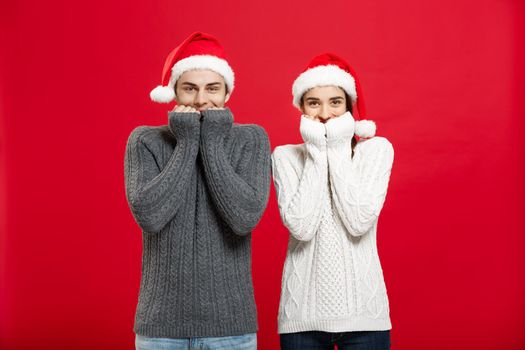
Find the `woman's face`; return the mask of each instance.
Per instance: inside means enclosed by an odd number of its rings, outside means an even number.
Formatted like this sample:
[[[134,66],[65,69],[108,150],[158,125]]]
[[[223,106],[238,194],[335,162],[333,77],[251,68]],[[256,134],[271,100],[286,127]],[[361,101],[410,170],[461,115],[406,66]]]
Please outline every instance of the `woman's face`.
[[[347,111],[346,97],[343,89],[335,86],[324,86],[320,87],[315,87],[307,91],[303,96],[301,109],[303,114],[318,122],[325,123],[332,118],[338,117]]]

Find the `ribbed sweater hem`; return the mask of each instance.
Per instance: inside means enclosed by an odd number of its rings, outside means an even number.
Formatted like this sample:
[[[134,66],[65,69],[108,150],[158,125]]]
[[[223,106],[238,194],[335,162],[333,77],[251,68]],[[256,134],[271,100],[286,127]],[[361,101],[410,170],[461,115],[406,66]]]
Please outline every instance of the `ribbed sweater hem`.
[[[309,331],[340,332],[363,331],[372,331],[389,330],[392,328],[391,323],[389,318],[385,319],[357,318],[353,317],[349,319],[317,320],[279,320],[278,331],[279,334],[288,333],[304,332]]]
[[[258,332],[257,331],[257,325],[248,323],[242,324],[230,324],[222,322],[218,324],[208,325],[181,325],[169,326],[157,325],[137,324],[134,328],[135,333],[142,336],[157,338],[187,338],[232,336]]]

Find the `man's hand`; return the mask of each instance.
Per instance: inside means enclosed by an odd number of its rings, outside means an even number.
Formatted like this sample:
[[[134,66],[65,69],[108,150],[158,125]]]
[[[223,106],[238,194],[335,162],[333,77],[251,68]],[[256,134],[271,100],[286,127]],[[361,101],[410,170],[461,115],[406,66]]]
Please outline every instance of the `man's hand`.
[[[188,136],[188,130],[190,134],[194,134],[198,135],[200,128],[199,126],[201,118],[201,113],[193,107],[189,106],[181,105],[177,105],[168,115],[168,125],[173,135],[177,138],[177,139]],[[198,113],[195,117],[192,113]],[[183,113],[181,114],[173,114],[175,113]]]
[[[190,113],[199,113],[196,109],[190,106],[178,105],[171,111],[173,112]]]

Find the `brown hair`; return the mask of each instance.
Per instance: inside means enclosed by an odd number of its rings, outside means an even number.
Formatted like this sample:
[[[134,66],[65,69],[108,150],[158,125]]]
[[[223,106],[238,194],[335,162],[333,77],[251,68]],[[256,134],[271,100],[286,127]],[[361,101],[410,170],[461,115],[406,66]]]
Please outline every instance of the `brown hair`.
[[[347,111],[349,111],[353,116],[353,110],[352,101],[349,95],[345,91],[344,93],[345,95]],[[354,135],[352,138],[351,145],[352,154],[352,158],[354,154],[354,150],[357,143],[357,140],[354,133]]]

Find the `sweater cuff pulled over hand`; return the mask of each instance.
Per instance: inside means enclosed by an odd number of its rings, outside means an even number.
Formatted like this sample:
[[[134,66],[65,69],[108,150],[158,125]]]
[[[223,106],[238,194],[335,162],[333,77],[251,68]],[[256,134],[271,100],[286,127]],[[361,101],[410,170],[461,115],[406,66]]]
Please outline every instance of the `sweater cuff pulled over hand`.
[[[182,140],[187,139],[198,140],[200,136],[200,114],[197,112],[168,112],[168,125],[170,130],[177,140]]]
[[[202,121],[201,128],[202,132],[208,135],[220,135],[224,134],[229,130],[230,130],[233,124],[233,116],[229,108],[222,109],[208,109],[202,112]]]
[[[302,115],[300,123],[300,132],[303,139],[305,143],[310,143],[314,144],[318,146],[322,146],[326,145],[326,130],[324,124],[310,119]]]
[[[327,140],[328,145],[334,144],[343,141],[351,141],[354,134],[355,122],[350,112],[347,112],[342,115],[338,117],[330,119],[325,125],[326,126]]]

